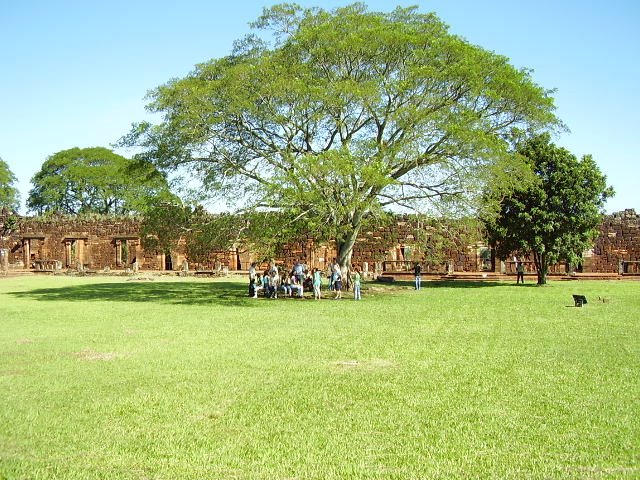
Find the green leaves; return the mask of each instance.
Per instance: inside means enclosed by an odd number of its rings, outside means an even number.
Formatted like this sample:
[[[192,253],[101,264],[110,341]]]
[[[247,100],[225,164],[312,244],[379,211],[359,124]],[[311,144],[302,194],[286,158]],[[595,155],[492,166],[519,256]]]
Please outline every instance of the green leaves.
[[[528,71],[515,69],[505,58],[477,47],[450,33],[436,15],[419,13],[416,8],[398,8],[389,13],[369,11],[362,2],[330,11],[285,3],[266,9],[253,26],[268,33],[260,38],[253,34],[236,43],[231,55],[200,64],[186,78],[173,80],[151,92],[149,109],[164,116],[158,126],[135,127],[123,143],[144,148],[141,157],[168,171],[186,167],[211,196],[224,197],[238,208],[267,207],[296,212],[294,216],[323,232],[345,238],[357,235],[363,219],[389,205],[423,209],[444,200],[461,202],[477,196],[486,183],[491,166],[504,159],[512,130],[529,131],[559,124],[549,92],[533,83]]]
[[[485,218],[488,229],[503,258],[512,252],[531,253],[540,259],[538,267],[539,283],[545,283],[544,279],[548,266],[561,260],[576,261],[585,249],[589,248],[602,217],[605,200],[613,195],[613,190],[606,185],[606,178],[589,155],[579,160],[564,148],[557,147],[551,142],[548,133],[531,138],[519,145],[517,153],[525,158],[535,179],[513,189],[511,193],[503,195],[499,201],[500,212],[497,218]],[[499,186],[488,196],[495,200],[501,182],[495,182]]]
[[[0,157],[0,210],[6,208],[9,210],[14,211],[18,209],[20,199],[18,190],[14,186],[17,180],[15,176],[11,171],[6,163]]]
[[[28,208],[36,213],[57,212],[71,214],[85,213],[122,214],[144,211],[149,200],[158,197],[172,198],[165,177],[151,164],[141,159],[135,161],[127,159],[105,148],[97,147],[83,149],[75,148],[58,152],[47,159],[31,181],[34,186],[30,192],[27,201]]]

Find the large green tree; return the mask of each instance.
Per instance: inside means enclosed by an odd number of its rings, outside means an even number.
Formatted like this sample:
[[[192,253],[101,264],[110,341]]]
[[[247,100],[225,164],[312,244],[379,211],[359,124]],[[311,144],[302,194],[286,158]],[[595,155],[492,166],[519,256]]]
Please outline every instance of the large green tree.
[[[267,33],[249,36],[238,42],[230,55],[201,64],[186,77],[170,81],[150,93],[149,111],[163,115],[163,121],[156,125],[144,122],[136,125],[121,143],[144,148],[141,157],[164,169],[186,171],[189,177],[199,179],[206,192],[233,202],[236,207],[287,210],[319,238],[333,238],[337,242],[339,261],[344,267],[350,264],[353,246],[365,219],[391,204],[413,207],[419,202],[472,196],[482,187],[488,167],[506,159],[507,138],[515,130],[534,130],[557,123],[551,94],[535,84],[527,70],[514,68],[506,58],[483,49],[449,33],[446,26],[433,14],[422,14],[415,8],[397,8],[389,13],[370,12],[361,2],[330,11],[284,3],[265,10],[252,27]]]
[[[14,186],[17,180],[15,176],[10,169],[6,162],[4,162],[0,157],[0,211],[4,208],[13,211],[18,210],[20,199],[18,190]]]
[[[31,180],[33,187],[30,191],[27,203],[29,210],[41,214],[52,211],[70,214],[89,213],[112,214],[123,214],[144,212],[149,202],[157,198],[173,198],[165,176],[150,163],[139,160],[132,160],[121,156],[106,148],[95,147],[82,149],[76,148],[61,151],[49,157]]]
[[[499,215],[486,221],[491,240],[497,247],[497,254],[503,258],[514,252],[532,255],[537,269],[537,284],[545,284],[549,266],[561,260],[575,262],[581,259],[583,251],[591,247],[602,219],[605,200],[614,194],[613,189],[606,186],[606,178],[600,171],[591,155],[585,155],[579,160],[567,150],[552,144],[549,134],[541,134],[524,141],[517,149],[517,153],[526,159],[534,178],[500,199]]]

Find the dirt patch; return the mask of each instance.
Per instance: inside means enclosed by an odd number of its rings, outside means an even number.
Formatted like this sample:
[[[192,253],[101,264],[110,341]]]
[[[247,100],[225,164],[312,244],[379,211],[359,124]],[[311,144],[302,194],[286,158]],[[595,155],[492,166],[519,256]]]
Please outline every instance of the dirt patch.
[[[414,288],[413,286],[401,285],[390,285],[388,284],[383,286],[371,285],[366,288],[366,292],[372,294],[380,293],[393,294],[399,292],[405,292],[409,290],[413,290]]]
[[[371,371],[390,368],[396,366],[395,362],[385,359],[370,359],[366,360],[342,360],[330,363],[334,369],[341,370],[361,369]]]
[[[16,341],[17,344],[22,345],[29,344],[33,343],[33,340],[26,338],[21,338]]]
[[[12,370],[8,370],[0,371],[0,376],[18,376],[27,375],[27,370],[14,369]]]
[[[387,368],[395,367],[396,365],[395,363],[389,360],[385,359],[373,359],[368,362],[368,366],[372,368],[380,369]]]
[[[122,357],[123,355],[118,353],[112,352],[98,352],[93,350],[89,348],[86,348],[81,351],[73,353],[72,355],[81,360],[88,361],[111,361]]]
[[[196,420],[201,421],[215,421],[221,418],[224,414],[224,412],[220,410],[216,410],[196,417]]]
[[[340,368],[346,368],[344,369],[351,368],[355,368],[359,366],[360,364],[361,363],[355,360],[343,360],[345,361],[341,361],[335,362],[333,364],[334,366]]]

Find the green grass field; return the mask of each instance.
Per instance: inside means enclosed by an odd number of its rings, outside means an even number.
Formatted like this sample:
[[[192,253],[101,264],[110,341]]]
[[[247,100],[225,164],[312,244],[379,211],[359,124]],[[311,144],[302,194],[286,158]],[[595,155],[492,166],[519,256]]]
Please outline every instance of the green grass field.
[[[640,282],[554,282],[545,287],[507,283],[424,283],[420,293],[407,284],[393,286],[363,285],[363,301],[344,300],[250,299],[243,296],[246,288],[240,281],[172,278],[143,281],[123,278],[19,277],[0,279],[0,479],[241,479],[640,478]],[[582,308],[573,307],[572,293],[586,294],[589,304]]]

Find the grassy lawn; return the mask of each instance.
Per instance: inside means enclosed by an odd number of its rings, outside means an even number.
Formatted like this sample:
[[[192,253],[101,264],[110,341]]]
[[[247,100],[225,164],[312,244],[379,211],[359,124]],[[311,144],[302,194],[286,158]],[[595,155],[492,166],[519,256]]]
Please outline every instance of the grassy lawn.
[[[363,301],[244,298],[245,284],[235,280],[180,279],[130,280],[119,278],[19,277],[0,279],[0,479],[237,479],[640,478],[640,282],[555,282],[545,287],[507,283],[425,283],[419,293],[408,286],[363,286]],[[589,304],[582,308],[573,307],[572,293],[586,294]]]

